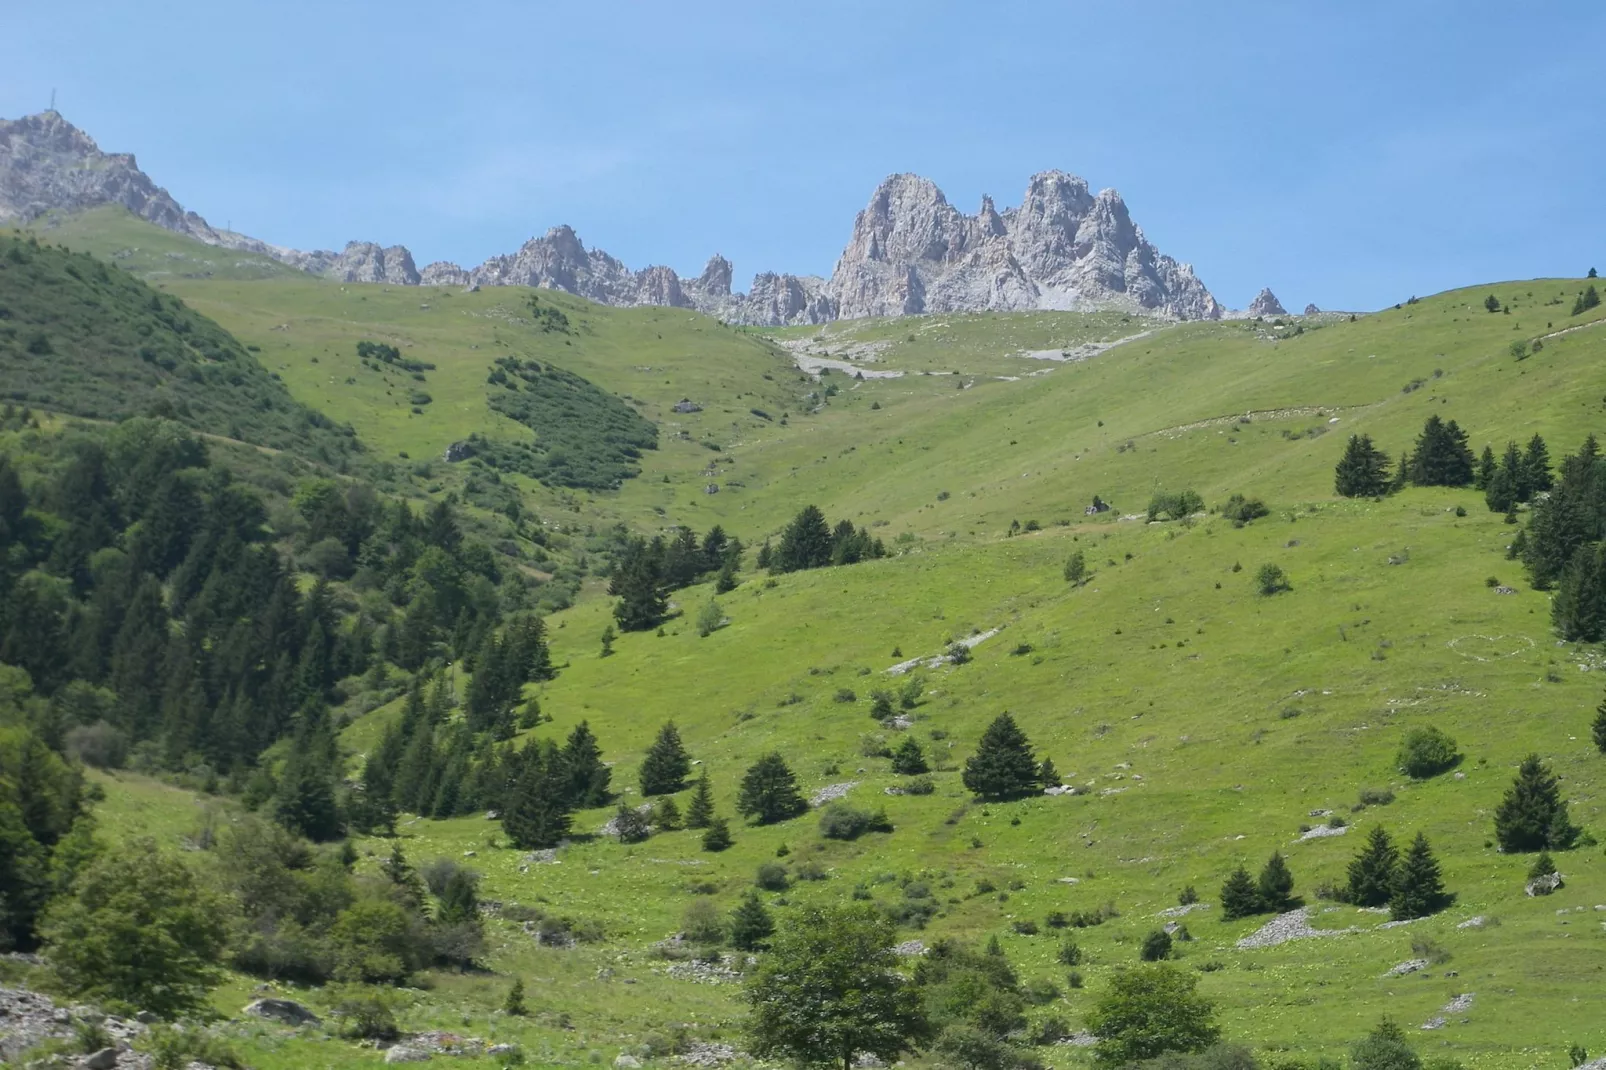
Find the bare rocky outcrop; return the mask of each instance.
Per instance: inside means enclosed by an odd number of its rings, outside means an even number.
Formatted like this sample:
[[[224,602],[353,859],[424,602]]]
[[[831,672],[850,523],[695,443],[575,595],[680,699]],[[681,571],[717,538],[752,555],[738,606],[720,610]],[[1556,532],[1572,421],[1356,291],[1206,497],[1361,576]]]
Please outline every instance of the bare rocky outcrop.
[[[419,271],[408,248],[352,241],[341,251],[288,249],[216,227],[183,207],[139,169],[132,155],[103,153],[90,137],[51,111],[0,124],[0,221],[27,222],[51,210],[74,211],[117,203],[147,221],[215,246],[263,254],[305,271],[345,282],[459,286],[523,285],[561,290],[612,306],[661,306],[694,309],[736,324],[767,326],[822,324],[841,318],[991,310],[1112,308],[1176,319],[1218,319],[1224,312],[1190,267],[1158,252],[1131,219],[1126,206],[1114,189],[1093,194],[1084,179],[1055,170],[1032,176],[1020,206],[1001,211],[985,196],[976,215],[968,216],[949,204],[934,182],[904,173],[884,180],[858,218],[830,279],[770,271],[756,275],[747,293],[733,292],[731,262],[716,254],[694,280],[659,264],[635,271],[602,250],[587,248],[572,228],[561,225],[473,268],[439,260]]]
[[[1246,317],[1266,317],[1287,315],[1286,309],[1282,305],[1273,292],[1268,288],[1263,288],[1256,296],[1246,310]]]

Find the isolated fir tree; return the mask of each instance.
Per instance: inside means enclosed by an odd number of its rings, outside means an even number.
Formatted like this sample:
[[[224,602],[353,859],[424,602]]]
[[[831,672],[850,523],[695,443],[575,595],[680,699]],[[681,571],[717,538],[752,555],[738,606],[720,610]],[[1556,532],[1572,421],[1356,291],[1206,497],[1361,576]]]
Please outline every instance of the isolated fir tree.
[[[1376,448],[1370,435],[1351,435],[1335,471],[1335,491],[1344,497],[1378,497],[1390,491],[1389,461],[1386,455]]]
[[[569,833],[571,813],[566,800],[566,781],[560,761],[555,753],[533,743],[527,746],[521,758],[521,774],[511,790],[511,797],[501,813],[501,826],[515,848],[526,850],[556,847]]]
[[[801,510],[784,531],[779,545],[773,553],[771,568],[775,571],[784,573],[827,566],[831,563],[832,533],[823,514],[815,505],[808,505]]]
[[[919,743],[911,736],[906,736],[893,753],[891,767],[893,773],[904,775],[916,775],[928,772],[929,767]]]
[[[1384,1018],[1370,1034],[1355,1044],[1351,1051],[1351,1063],[1354,1070],[1421,1070],[1422,1064],[1420,1057],[1409,1045],[1403,1032],[1398,1025],[1388,1018]]]
[[[685,828],[690,829],[705,829],[709,827],[715,816],[711,785],[705,768],[694,785],[692,796],[685,813]]]
[[[1045,789],[1061,786],[1061,778],[1053,761],[1049,758],[1045,757],[1039,765],[1038,773],[1040,785]]]
[[[710,821],[701,839],[702,850],[716,853],[727,849],[735,843],[730,832],[728,821],[724,818],[716,817]]]
[[[1499,466],[1493,452],[1492,447],[1486,444],[1480,456],[1474,479],[1474,488],[1478,490],[1486,490],[1494,474]]]
[[[1517,775],[1496,810],[1495,819],[1496,836],[1502,850],[1509,853],[1523,853],[1546,849],[1566,849],[1572,847],[1579,830],[1570,823],[1567,803],[1561,797],[1557,778],[1536,754],[1530,754],[1521,764]]]
[[[1394,892],[1395,880],[1399,865],[1399,853],[1383,826],[1373,826],[1368,833],[1366,843],[1348,866],[1347,900],[1357,906],[1378,907],[1387,904]]]
[[[1449,899],[1444,890],[1439,866],[1423,833],[1418,833],[1397,870],[1392,892],[1388,902],[1392,919],[1397,921],[1425,917],[1437,912],[1448,904]]]
[[[525,991],[522,979],[516,977],[509,989],[502,1008],[504,1014],[510,1016],[521,1017],[527,1014],[528,1010],[525,1001]]]
[[[1475,461],[1467,442],[1467,437],[1454,420],[1444,421],[1436,413],[1428,418],[1412,452],[1409,478],[1412,483],[1419,486],[1467,486],[1473,482]]]
[[[609,790],[611,771],[603,761],[600,747],[587,722],[583,720],[571,732],[562,748],[560,761],[565,781],[565,800],[572,809],[587,809],[605,805],[611,797]]]
[[[737,804],[738,812],[764,825],[795,817],[805,812],[809,806],[797,787],[796,778],[780,754],[773,752],[760,758],[745,774],[740,787]]]
[[[775,930],[774,921],[755,891],[749,890],[738,905],[732,912],[729,930],[729,939],[732,946],[741,951],[755,951],[762,950]]]
[[[640,770],[640,787],[643,797],[677,793],[683,789],[691,768],[691,760],[681,741],[675,724],[671,720],[663,725],[645,757]]]
[[[962,782],[967,789],[986,799],[1009,799],[1034,794],[1040,789],[1039,768],[1027,738],[1008,712],[1003,712],[991,722],[979,741],[976,753],[967,761],[962,774]]]
[[[1065,580],[1074,586],[1081,586],[1085,584],[1089,575],[1084,553],[1079,550],[1070,555],[1064,567],[1063,574]]]
[[[659,831],[674,831],[681,827],[682,819],[679,807],[671,796],[660,796],[654,805],[651,816],[651,825]]]
[[[621,631],[643,631],[655,628],[663,621],[667,613],[667,600],[658,571],[650,555],[643,550],[630,555],[616,573],[610,585],[610,592],[619,597],[613,613]]]
[[[1606,698],[1597,708],[1591,727],[1593,741],[1599,753],[1606,754]]]
[[[611,624],[604,627],[600,637],[600,657],[604,658],[614,655],[613,645],[617,637],[615,630]]]
[[[1262,869],[1257,882],[1257,894],[1260,900],[1262,910],[1280,913],[1290,909],[1294,901],[1293,896],[1294,878],[1280,852],[1274,852]]]
[[[1255,882],[1246,868],[1240,864],[1224,883],[1221,892],[1221,903],[1224,919],[1231,920],[1247,917],[1263,912],[1260,895]]]
[[[738,575],[739,564],[736,557],[726,557],[719,567],[715,577],[714,589],[716,594],[723,594],[735,589],[740,581]]]

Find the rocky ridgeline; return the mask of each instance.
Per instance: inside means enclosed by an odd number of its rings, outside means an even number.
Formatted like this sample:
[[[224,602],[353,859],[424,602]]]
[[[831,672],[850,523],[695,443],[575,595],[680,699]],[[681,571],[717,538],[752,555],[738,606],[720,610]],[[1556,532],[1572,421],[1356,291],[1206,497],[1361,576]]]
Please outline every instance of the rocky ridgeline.
[[[0,123],[0,221],[26,222],[51,211],[77,211],[108,204],[119,204],[142,219],[215,246],[265,255],[308,272],[346,282],[458,286],[525,285],[563,290],[608,305],[692,308],[736,324],[768,326],[824,323],[846,318],[992,310],[1115,308],[1176,319],[1219,319],[1225,312],[1189,266],[1159,253],[1132,221],[1122,198],[1112,189],[1093,194],[1084,179],[1053,170],[1032,176],[1020,206],[999,212],[986,196],[973,217],[951,206],[935,183],[904,173],[886,178],[856,219],[851,237],[830,278],[769,272],[756,275],[747,293],[733,292],[731,262],[716,254],[696,278],[684,278],[665,265],[634,270],[600,249],[587,249],[571,227],[560,226],[472,269],[441,261],[418,269],[407,248],[352,241],[341,252],[292,250],[209,225],[141,172],[131,154],[109,154],[55,111]]]

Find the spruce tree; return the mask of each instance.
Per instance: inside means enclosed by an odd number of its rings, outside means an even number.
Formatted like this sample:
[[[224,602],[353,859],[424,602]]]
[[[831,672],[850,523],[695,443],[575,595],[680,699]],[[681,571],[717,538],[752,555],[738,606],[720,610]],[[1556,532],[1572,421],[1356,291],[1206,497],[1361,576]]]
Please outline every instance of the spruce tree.
[[[661,796],[654,805],[651,816],[651,825],[659,831],[674,831],[681,827],[681,816],[679,808],[671,796]]]
[[[427,898],[427,889],[422,879],[406,858],[401,843],[396,841],[387,860],[380,864],[380,869],[404,903],[415,911],[423,911]]]
[[[570,814],[565,795],[566,784],[560,761],[555,754],[544,750],[539,744],[532,743],[527,746],[521,757],[522,772],[511,790],[511,798],[501,814],[501,825],[514,847],[526,850],[556,847],[567,835],[570,827]]]
[[[672,794],[683,790],[691,768],[691,760],[681,741],[675,723],[671,720],[663,725],[645,757],[640,769],[640,788],[643,796]]]
[[[600,747],[587,722],[583,720],[571,731],[561,752],[560,760],[565,780],[565,798],[571,809],[588,809],[605,805],[611,797],[609,790],[611,771],[603,761]]]
[[[702,850],[716,853],[729,848],[734,842],[726,819],[715,816],[707,827],[701,840]]]
[[[1606,637],[1606,541],[1581,545],[1561,575],[1551,607],[1554,627],[1564,640],[1575,642],[1598,642]]]
[[[976,753],[967,761],[962,774],[962,782],[967,789],[986,799],[1011,799],[1033,794],[1040,790],[1039,766],[1032,752],[1029,741],[1008,712],[1003,712],[992,721],[979,741]]]
[[[1598,707],[1591,728],[1593,741],[1599,753],[1606,754],[1606,698]]]
[[[1554,484],[1548,450],[1543,438],[1537,432],[1529,442],[1522,456],[1520,487],[1523,501],[1529,501],[1534,494],[1551,490]]]
[[[1453,420],[1445,422],[1436,413],[1427,419],[1411,456],[1410,481],[1418,486],[1467,486],[1473,482],[1475,462],[1465,434]]]
[[[893,773],[904,775],[916,775],[928,772],[929,768],[919,743],[911,736],[906,736],[893,753],[891,767]]]
[[[1263,912],[1260,897],[1255,881],[1244,866],[1240,864],[1224,883],[1221,892],[1221,902],[1224,920],[1233,920],[1254,915]]]
[[[441,892],[437,919],[440,923],[452,925],[466,924],[478,929],[481,925],[478,892],[478,879],[470,870],[455,868]]]
[[[509,989],[502,1008],[504,1014],[509,1016],[522,1017],[528,1013],[525,1001],[525,992],[522,978],[516,977]]]
[[[1566,849],[1572,847],[1579,830],[1570,823],[1567,802],[1561,798],[1557,778],[1536,754],[1530,754],[1520,765],[1517,776],[1497,808],[1495,816],[1496,837],[1502,850],[1508,853],[1526,853],[1546,849]]]
[[[1280,913],[1291,908],[1293,901],[1292,895],[1294,879],[1280,852],[1274,852],[1261,871],[1257,884],[1257,892],[1263,910]]]
[[[832,546],[832,533],[821,510],[812,504],[804,507],[790,523],[783,533],[780,544],[773,553],[771,568],[782,573],[828,566],[831,562]]]
[[[1499,466],[1492,451],[1492,447],[1486,444],[1480,456],[1473,487],[1478,490],[1486,490],[1494,474]]]
[[[634,807],[625,802],[620,802],[613,818],[614,832],[621,844],[632,844],[644,841],[649,837],[651,830],[647,818]]]
[[[715,581],[714,588],[716,594],[723,594],[735,589],[739,585],[738,570],[738,560],[734,557],[725,557],[718,570]]]
[[[1051,759],[1045,757],[1039,766],[1038,772],[1040,784],[1044,789],[1060,787],[1061,783],[1061,777]]]
[[[1390,488],[1389,463],[1386,455],[1376,448],[1369,435],[1352,435],[1335,470],[1335,491],[1344,497],[1376,497],[1387,493]]]
[[[685,828],[690,829],[705,829],[710,827],[715,815],[711,785],[705,768],[694,785],[692,797],[688,805],[685,816]]]
[[[343,816],[336,794],[335,744],[321,705],[312,705],[303,711],[301,724],[292,743],[290,754],[280,775],[273,810],[274,819],[288,829],[316,842],[338,839],[344,832]]]
[[[1399,864],[1399,853],[1383,826],[1373,826],[1362,849],[1350,863],[1348,869],[1347,899],[1356,906],[1375,907],[1386,905],[1392,896]]]
[[[658,571],[650,557],[644,550],[631,555],[615,574],[610,586],[610,592],[618,597],[614,617],[622,631],[644,631],[658,627],[667,613],[667,602]]]
[[[1447,905],[1448,899],[1445,893],[1438,864],[1431,851],[1429,843],[1424,834],[1419,831],[1398,870],[1392,894],[1388,903],[1392,919],[1397,921],[1425,917],[1437,912]]]
[[[732,913],[729,931],[729,938],[732,946],[741,951],[761,951],[775,930],[774,922],[755,891],[749,890]]]
[[[737,804],[738,812],[764,825],[795,817],[805,812],[809,806],[798,789],[796,779],[786,762],[778,752],[773,752],[760,758],[745,774],[740,787]]]

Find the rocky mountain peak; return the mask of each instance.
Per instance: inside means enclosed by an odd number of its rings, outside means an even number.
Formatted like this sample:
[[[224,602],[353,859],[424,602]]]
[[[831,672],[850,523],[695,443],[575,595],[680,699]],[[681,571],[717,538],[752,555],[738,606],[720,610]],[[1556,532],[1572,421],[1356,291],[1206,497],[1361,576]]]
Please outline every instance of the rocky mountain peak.
[[[1264,317],[1288,315],[1285,309],[1270,288],[1263,288],[1256,296],[1246,310],[1246,315],[1252,317]]]
[[[708,260],[703,271],[695,283],[697,290],[711,297],[730,295],[733,276],[733,265],[720,254],[716,254]]]

